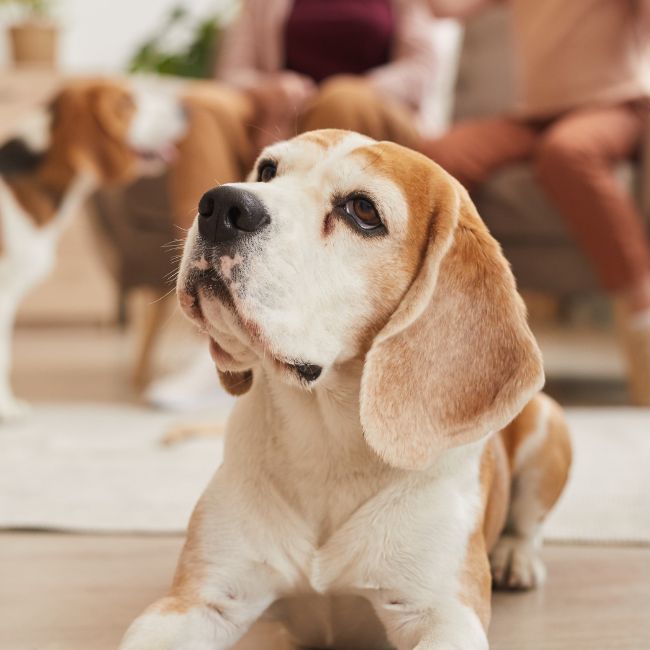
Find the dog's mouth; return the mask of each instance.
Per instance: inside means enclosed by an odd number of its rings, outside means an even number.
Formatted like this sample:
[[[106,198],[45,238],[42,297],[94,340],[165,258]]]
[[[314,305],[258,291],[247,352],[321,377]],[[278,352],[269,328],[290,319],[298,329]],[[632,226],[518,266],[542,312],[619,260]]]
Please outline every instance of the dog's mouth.
[[[179,302],[186,315],[197,327],[201,332],[207,334],[210,339],[209,352],[217,367],[223,370],[230,370],[238,364],[237,359],[217,339],[214,332],[219,328],[206,316],[202,301],[215,299],[233,315],[236,327],[245,333],[246,346],[252,350],[258,358],[269,360],[281,374],[292,376],[305,386],[311,386],[319,379],[323,371],[323,366],[306,361],[294,359],[278,354],[266,339],[258,325],[242,317],[239,313],[225,283],[214,280],[217,276],[211,273],[200,281],[196,279],[179,292]]]
[[[197,285],[190,285],[178,291],[178,300],[181,308],[185,314],[197,327],[203,333],[208,333],[208,324],[203,312],[200,302]]]
[[[236,363],[234,357],[220,346],[214,338],[210,336],[209,350],[211,357],[217,366],[230,366]]]
[[[171,164],[175,161],[178,154],[178,149],[174,144],[170,144],[157,148],[144,148],[130,147],[136,158],[139,173],[146,175],[154,175],[160,173]]]
[[[178,149],[174,144],[170,143],[170,144],[158,148],[152,149],[134,148],[133,151],[139,158],[145,161],[153,161],[158,160],[166,163],[170,163],[174,161],[178,154]]]
[[[228,287],[218,274],[210,268],[200,270],[195,268],[183,289],[178,292],[179,303],[186,316],[193,322],[200,332],[208,335],[210,339],[210,355],[221,370],[232,370],[238,363],[237,357],[243,354],[247,357],[246,350],[259,353],[261,348],[261,337],[259,328],[242,318]]]

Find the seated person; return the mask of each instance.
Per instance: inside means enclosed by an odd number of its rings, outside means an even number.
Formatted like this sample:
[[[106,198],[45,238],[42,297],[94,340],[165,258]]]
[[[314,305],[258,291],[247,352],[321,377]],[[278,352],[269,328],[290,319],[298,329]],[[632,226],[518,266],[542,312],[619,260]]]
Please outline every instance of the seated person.
[[[215,184],[241,180],[263,146],[303,131],[324,128],[338,128],[359,131],[377,139],[386,139],[414,147],[422,136],[418,125],[426,98],[433,92],[436,72],[435,20],[422,0],[243,0],[240,14],[225,35],[219,54],[216,76],[217,82],[194,82],[185,98],[189,116],[189,131],[179,146],[179,154],[169,176],[171,203],[176,224],[185,229],[191,226],[201,194]],[[186,394],[192,404],[199,385],[213,386],[215,380],[214,369],[204,364],[206,353],[202,347],[194,363],[180,373],[150,387],[149,400],[162,406],[176,405]]]
[[[414,145],[418,136],[417,124],[427,93],[431,91],[436,57],[433,28],[434,20],[420,0],[244,0],[240,15],[225,36],[217,68],[217,78],[246,92],[252,100],[254,112],[252,134],[258,149],[270,142],[292,136],[299,132],[320,128],[340,128],[358,131],[378,139],[390,139],[405,145]]]
[[[218,83],[202,81],[192,82],[186,96],[190,129],[179,146],[179,152],[168,179],[174,222],[183,229],[191,225],[201,193],[217,183],[241,180],[252,164],[260,149],[276,140],[292,137],[295,133],[321,128],[340,128],[359,131],[377,139],[387,139],[415,147],[421,134],[418,125],[426,99],[433,93],[436,70],[435,20],[422,0],[243,0],[239,16],[227,31],[220,48],[216,74]]]
[[[650,6],[649,0],[507,0],[512,16],[519,76],[520,105],[515,114],[460,123],[442,138],[422,142],[420,148],[470,188],[484,181],[498,168],[517,161],[533,160],[539,182],[558,209],[594,267],[604,288],[617,298],[621,329],[626,346],[633,400],[639,404],[650,405],[650,249],[643,223],[634,201],[616,180],[612,166],[636,152],[646,128],[649,82],[646,76]],[[462,18],[488,4],[491,0],[427,0],[436,16]]]

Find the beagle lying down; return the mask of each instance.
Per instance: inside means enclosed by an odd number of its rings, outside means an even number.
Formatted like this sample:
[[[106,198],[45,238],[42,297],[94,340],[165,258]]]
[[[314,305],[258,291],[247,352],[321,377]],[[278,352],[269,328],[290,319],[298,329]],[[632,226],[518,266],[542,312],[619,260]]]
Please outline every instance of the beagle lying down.
[[[543,382],[542,362],[508,264],[479,217],[465,190],[438,166],[413,151],[352,133],[332,130],[308,133],[264,150],[248,183],[223,185],[205,193],[187,240],[177,288],[182,309],[211,339],[211,352],[225,387],[241,396],[229,421],[223,462],[195,509],[171,591],[136,620],[125,636],[121,650],[218,650],[231,647],[262,613],[282,619],[297,644],[313,647],[477,650],[487,648],[491,585],[523,590],[541,583],[545,574],[539,555],[542,521],[562,491],[572,456],[561,408],[539,391]]]
[[[105,80],[81,80],[67,83],[51,105],[51,122],[44,135],[47,142],[42,151],[34,151],[18,138],[0,148],[0,421],[21,415],[27,406],[14,397],[10,384],[11,339],[15,314],[21,300],[29,290],[47,276],[54,263],[56,244],[63,227],[91,192],[100,186],[132,180],[149,165],[152,158],[162,155],[183,132],[185,125],[179,102],[171,94],[134,83],[128,84]]]

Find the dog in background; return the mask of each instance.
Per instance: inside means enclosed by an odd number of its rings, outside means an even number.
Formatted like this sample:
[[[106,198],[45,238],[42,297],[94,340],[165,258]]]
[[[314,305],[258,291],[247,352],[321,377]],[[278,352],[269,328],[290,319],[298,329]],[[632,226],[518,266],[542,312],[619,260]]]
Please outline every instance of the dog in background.
[[[222,185],[207,192],[200,201],[198,216],[188,234],[177,287],[182,310],[210,337],[210,350],[225,388],[240,396],[227,426],[223,463],[196,506],[171,591],[132,623],[121,650],[227,650],[263,613],[281,620],[301,647],[418,650],[486,650],[492,586],[529,590],[544,581],[544,568],[539,555],[542,522],[564,487],[572,456],[562,409],[542,392],[543,364],[509,266],[462,186],[427,158],[402,147],[352,133],[333,130],[308,133],[263,151],[248,182]]]
[[[0,420],[18,416],[25,411],[26,405],[14,397],[10,384],[11,343],[15,314],[22,297],[49,273],[54,261],[56,244],[64,226],[91,191],[108,184],[128,182],[143,172],[158,158],[164,158],[185,128],[183,112],[174,94],[141,83],[100,80],[79,80],[66,85],[50,106],[50,118],[43,149],[35,151],[19,138],[0,148]]]

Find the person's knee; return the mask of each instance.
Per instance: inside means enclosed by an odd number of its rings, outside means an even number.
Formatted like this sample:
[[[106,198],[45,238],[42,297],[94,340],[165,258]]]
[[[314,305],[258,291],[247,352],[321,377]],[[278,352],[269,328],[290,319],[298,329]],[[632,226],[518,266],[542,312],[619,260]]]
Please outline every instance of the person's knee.
[[[564,130],[552,131],[542,138],[537,148],[534,159],[534,166],[537,177],[543,183],[558,176],[564,176],[568,174],[579,173],[587,169],[596,158],[593,151],[584,143],[572,137],[570,133]]]
[[[376,97],[373,90],[367,81],[359,77],[342,75],[329,78],[320,85],[317,95],[310,103],[300,119],[301,130],[310,130],[322,128],[330,128],[353,129],[358,128],[357,122],[360,115],[366,111],[375,109]]]
[[[318,96],[322,101],[339,101],[352,98],[363,98],[374,97],[374,90],[368,81],[362,77],[351,75],[335,75],[327,79],[320,84]]]
[[[491,170],[487,169],[482,163],[480,152],[477,149],[477,144],[480,140],[472,130],[463,125],[453,128],[443,136],[424,142],[421,147],[421,152],[425,154],[468,188],[472,189],[481,183],[485,181]]]

